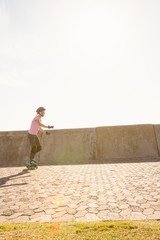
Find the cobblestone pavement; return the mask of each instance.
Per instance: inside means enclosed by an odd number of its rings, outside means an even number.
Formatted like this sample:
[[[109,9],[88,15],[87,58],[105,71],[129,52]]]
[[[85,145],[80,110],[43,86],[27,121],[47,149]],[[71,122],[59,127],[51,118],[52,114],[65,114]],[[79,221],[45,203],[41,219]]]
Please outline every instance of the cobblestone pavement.
[[[89,165],[49,166],[42,166],[35,170],[29,171],[22,167],[4,168],[0,168],[0,222],[38,222],[71,221],[91,221],[114,220],[133,220],[160,219],[160,162],[148,162],[146,163],[131,163],[111,164]]]

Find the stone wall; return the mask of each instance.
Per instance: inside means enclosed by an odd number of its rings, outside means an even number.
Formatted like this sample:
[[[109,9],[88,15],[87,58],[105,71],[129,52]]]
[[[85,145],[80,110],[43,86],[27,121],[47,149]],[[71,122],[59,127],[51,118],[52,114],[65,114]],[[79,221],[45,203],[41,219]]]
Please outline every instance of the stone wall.
[[[146,125],[115,126],[111,127],[85,128],[83,129],[50,130],[51,135],[46,135],[40,134],[39,137],[42,147],[42,151],[37,154],[37,160],[41,165],[58,164],[77,164],[100,163],[104,163],[122,161],[133,161],[137,158],[137,161],[145,160],[149,159],[151,161],[160,157],[160,125],[144,124]],[[27,135],[27,131],[15,131],[11,132],[0,132],[0,167],[11,166],[23,166],[29,157],[30,147]]]

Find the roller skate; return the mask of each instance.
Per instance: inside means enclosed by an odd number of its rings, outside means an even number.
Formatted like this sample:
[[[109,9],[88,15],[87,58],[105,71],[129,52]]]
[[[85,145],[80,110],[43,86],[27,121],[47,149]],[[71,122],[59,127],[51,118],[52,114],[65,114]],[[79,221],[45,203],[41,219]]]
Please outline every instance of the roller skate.
[[[26,167],[30,170],[34,170],[38,168],[37,162],[33,159],[34,160],[28,160],[26,163]]]

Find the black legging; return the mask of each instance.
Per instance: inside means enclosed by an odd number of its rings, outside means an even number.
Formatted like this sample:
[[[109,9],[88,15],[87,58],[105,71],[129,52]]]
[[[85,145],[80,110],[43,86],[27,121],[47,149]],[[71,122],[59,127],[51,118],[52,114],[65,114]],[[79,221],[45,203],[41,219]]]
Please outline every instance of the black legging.
[[[37,135],[32,135],[28,133],[28,137],[30,142],[31,148],[30,156],[30,160],[33,160],[37,152],[38,154],[39,150],[40,152],[42,148],[41,146],[38,138]]]

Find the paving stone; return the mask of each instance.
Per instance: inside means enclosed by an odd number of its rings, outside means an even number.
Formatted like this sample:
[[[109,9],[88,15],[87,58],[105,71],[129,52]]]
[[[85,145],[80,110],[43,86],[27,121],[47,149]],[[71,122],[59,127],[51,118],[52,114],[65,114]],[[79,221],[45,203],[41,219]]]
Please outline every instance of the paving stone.
[[[139,204],[136,202],[128,202],[129,205],[133,207],[139,207]]]
[[[116,199],[112,198],[113,199],[109,198],[111,199],[107,199],[108,203],[116,203],[118,201]]]
[[[148,203],[144,204],[140,204],[140,206],[142,209],[146,209],[151,207],[152,206]]]
[[[131,209],[125,209],[121,211],[120,214],[122,217],[130,215],[131,211]]]
[[[7,220],[8,219],[4,216],[0,216],[0,223],[6,222]]]
[[[89,203],[87,204],[89,208],[98,208],[98,205],[94,203]]]
[[[119,209],[123,210],[121,209],[126,209],[130,206],[127,204],[123,204],[119,206]]]
[[[79,211],[74,215],[76,219],[77,218],[84,217],[87,213],[87,211],[85,210],[81,211]]]
[[[3,210],[3,215],[6,216],[11,216],[14,212],[14,211],[9,209],[4,211]]]
[[[131,212],[131,219],[134,220],[145,220],[146,218],[146,216],[140,212]]]
[[[20,213],[15,213],[8,217],[8,219],[15,219],[23,215],[25,213],[22,212],[18,212]]]
[[[93,213],[97,214],[98,213],[98,209],[96,208],[89,208],[87,209],[88,213]]]
[[[99,212],[100,211],[108,209],[108,207],[105,203],[105,205],[101,205],[97,208]]]
[[[32,216],[34,213],[34,211],[32,210],[26,210],[28,211],[24,211],[24,215],[28,216]]]
[[[136,201],[140,200],[144,200],[143,197],[144,196],[138,196],[140,195],[136,196],[134,200]]]
[[[108,219],[109,217],[109,220],[120,220],[121,218],[121,216],[117,213],[109,212],[107,216]]]
[[[69,204],[68,207],[70,208],[74,208],[75,210],[78,206],[79,205],[73,204]]]
[[[30,204],[29,209],[32,210],[38,209],[38,206],[36,205],[31,205]]]
[[[47,208],[47,206],[43,206],[41,207],[40,207],[36,209],[34,209],[34,213],[42,212],[46,210]]]
[[[32,218],[34,219],[30,218],[28,222],[33,223],[40,222],[41,218],[40,217],[38,218]]]
[[[108,208],[110,212],[116,213],[120,213],[121,211],[122,210],[117,207],[110,207],[112,208]]]
[[[50,215],[44,214],[46,215],[41,215],[39,222],[51,222],[52,220],[52,216]]]
[[[89,206],[85,205],[80,204],[78,208],[75,210],[80,211],[82,211],[87,209],[88,207]]]
[[[66,212],[71,215],[75,215],[77,213],[77,209],[69,208],[70,207],[66,208]],[[82,210],[84,210],[83,208]],[[79,211],[81,211],[80,209]]]
[[[148,201],[144,199],[140,199],[142,200],[138,200],[137,203],[140,204],[144,204]]]
[[[75,219],[74,215],[70,214],[64,214],[61,220],[61,221],[68,222],[69,221],[70,222],[75,221]]]
[[[37,218],[42,217],[40,216],[44,214],[43,210],[42,212],[38,212],[33,214],[31,217],[33,220],[33,218]]]
[[[11,222],[20,223],[25,223],[29,222],[29,217],[27,216],[20,216],[11,220],[13,221]]]
[[[53,209],[48,208],[50,209],[46,209],[42,212],[44,213],[44,212],[48,215],[50,215],[55,214],[55,210]]]
[[[10,198],[6,198],[8,199],[3,199],[3,202],[8,203],[8,202],[12,202],[12,199]]]
[[[75,221],[87,222],[91,222],[98,221],[100,220],[98,216],[95,214],[91,214],[89,213],[87,214],[83,217],[79,218],[76,218]]]
[[[151,219],[160,219],[160,195],[159,191],[160,187],[160,166],[159,162],[146,162],[142,163],[114,164],[77,165],[55,166],[41,166],[36,170],[23,175],[22,179],[13,179],[5,184],[5,188],[0,188],[0,222],[7,221],[12,222],[20,221],[24,222],[59,221],[86,221],[130,219],[138,220]],[[24,170],[24,168],[18,167],[4,168],[0,169],[2,177],[8,177],[11,175],[15,175]],[[7,186],[12,183],[17,184],[23,183],[26,185]],[[152,174],[150,170],[152,168]]]
[[[155,211],[159,211],[160,213],[160,205],[151,205],[151,209],[152,207]]]
[[[142,212],[142,208],[141,208],[138,206],[131,206],[130,209],[134,212]]]
[[[157,196],[158,194],[158,192],[151,192],[150,195],[153,196]]]
[[[92,198],[87,201],[90,203],[97,204],[97,200],[96,200]]]
[[[62,211],[64,212],[58,212],[52,215],[54,218],[60,218],[64,215],[67,214],[67,211]]]
[[[160,211],[156,211],[152,214],[147,216],[147,219],[152,219],[155,220],[153,219],[160,220]]]
[[[108,215],[109,211],[110,210],[103,210],[99,211],[97,215],[99,218],[104,220]]]
[[[153,214],[154,210],[153,208],[148,208],[144,210],[143,213],[145,215],[149,215]]]
[[[114,202],[110,203],[109,201],[108,206],[110,208],[120,207],[119,206],[117,203],[112,203]]]
[[[159,202],[156,200],[157,201],[150,202],[149,201],[150,205],[156,206],[160,205],[160,200]]]
[[[153,201],[154,198],[152,196],[148,195],[144,195],[144,199],[148,200],[149,201]]]

